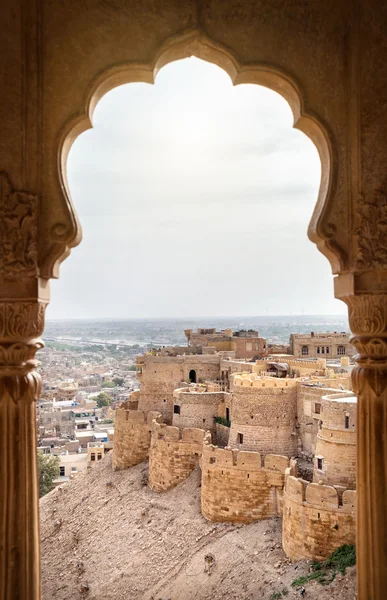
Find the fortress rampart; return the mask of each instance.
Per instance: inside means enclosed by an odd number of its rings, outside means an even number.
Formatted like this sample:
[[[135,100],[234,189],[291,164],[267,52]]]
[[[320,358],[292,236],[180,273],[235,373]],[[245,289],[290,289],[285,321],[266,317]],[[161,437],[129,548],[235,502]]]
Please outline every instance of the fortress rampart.
[[[330,486],[307,482],[294,476],[288,475],[286,479],[285,489],[283,497],[283,521],[282,538],[283,548],[287,556],[295,561],[306,558],[321,560],[328,557],[335,549],[344,544],[354,544],[356,529],[356,490],[344,490]]]
[[[285,471],[289,464],[289,460],[286,456],[272,455],[266,455],[263,465],[261,454],[254,452],[249,452],[219,448],[210,444],[207,436],[203,446],[202,465],[202,513],[205,518],[212,521],[249,523],[254,521],[280,515],[281,509],[282,493],[285,477]]]
[[[279,454],[289,456],[295,456],[297,451],[296,415],[297,405],[297,380],[293,379],[263,378],[247,374],[247,375],[233,375],[233,385],[231,411],[231,423],[229,439],[229,445],[234,448],[268,454]]]
[[[298,384],[297,397],[297,426],[299,442],[298,451],[298,455],[310,458],[315,454],[317,436],[319,429],[319,423],[322,417],[321,412],[322,397],[328,394],[335,393],[340,385],[348,385],[348,378],[338,378],[336,379],[325,379],[317,381],[313,379],[305,381],[300,380]],[[345,393],[350,394],[350,392]]]
[[[199,386],[176,389],[173,394],[174,402],[174,410],[172,424],[180,429],[188,427],[193,428],[201,428],[215,432],[215,422],[214,417],[221,416],[225,413],[225,396],[230,395],[222,391],[216,392],[207,392],[206,389]]]
[[[191,428],[184,429],[181,431],[176,427],[170,426],[153,421],[149,459],[149,486],[154,490],[160,492],[166,491],[174,487],[186,479],[194,469],[198,467],[203,447],[203,440],[205,435],[205,431],[201,429]]]
[[[150,412],[147,414],[139,410],[130,410],[131,402],[129,401],[122,404],[116,409],[114,443],[112,462],[113,470],[118,470],[125,469],[145,461],[148,457],[151,437],[151,424],[154,419],[160,420],[161,416],[158,412]]]
[[[338,393],[326,395],[321,398],[321,409],[316,444],[314,463],[314,481],[319,482],[342,485],[352,489],[356,488],[356,420],[357,398],[352,392],[346,391]]]

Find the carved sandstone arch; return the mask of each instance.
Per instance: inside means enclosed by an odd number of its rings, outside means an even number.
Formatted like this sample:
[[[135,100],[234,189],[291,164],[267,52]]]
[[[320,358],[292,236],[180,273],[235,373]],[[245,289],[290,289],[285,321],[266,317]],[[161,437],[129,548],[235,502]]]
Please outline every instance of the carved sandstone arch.
[[[310,137],[320,153],[322,176],[319,197],[308,234],[329,260],[336,277],[336,295],[349,305],[350,322],[359,354],[355,380],[358,397],[358,546],[359,600],[383,600],[387,586],[386,558],[387,370],[387,190],[385,178],[387,126],[384,111],[386,96],[386,61],[383,3],[349,3],[342,0],[323,2],[286,2],[198,0],[139,0],[90,1],[79,3],[54,3],[46,1],[4,0],[0,9],[6,35],[0,38],[0,74],[5,82],[0,97],[0,114],[3,130],[0,146],[0,210],[10,213],[9,227],[2,226],[0,241],[0,422],[4,434],[1,439],[0,500],[0,600],[40,600],[38,517],[36,473],[35,403],[40,383],[34,372],[34,352],[39,348],[51,277],[57,277],[59,264],[80,241],[80,228],[66,184],[66,156],[74,138],[91,125],[92,111],[101,96],[114,86],[133,81],[153,82],[158,70],[166,63],[192,55],[216,63],[229,74],[234,84],[250,82],[265,85],[282,94],[292,107],[295,125]],[[26,207],[26,221],[14,207]]]
[[[295,79],[274,65],[261,64],[247,65],[242,63],[226,48],[216,43],[196,29],[178,35],[166,41],[158,51],[150,63],[130,63],[114,66],[94,78],[85,94],[84,102],[77,112],[64,126],[58,142],[57,152],[59,159],[58,175],[68,211],[69,226],[57,224],[52,232],[57,245],[57,250],[53,248],[48,254],[48,259],[41,267],[47,277],[57,277],[60,262],[67,257],[71,249],[79,243],[81,238],[81,228],[76,216],[67,182],[66,169],[67,157],[73,142],[81,133],[92,127],[93,112],[100,99],[110,90],[121,85],[134,82],[154,83],[159,70],[168,63],[193,56],[217,65],[227,73],[234,85],[250,83],[267,87],[280,94],[289,103],[294,119],[294,127],[306,134],[316,146],[320,157],[322,169],[318,199],[309,226],[308,235],[330,262],[334,273],[343,270],[345,262],[345,251],[335,239],[335,228],[329,218],[329,208],[334,200],[336,178],[334,144],[327,126],[313,113],[313,109],[308,107],[299,85]]]

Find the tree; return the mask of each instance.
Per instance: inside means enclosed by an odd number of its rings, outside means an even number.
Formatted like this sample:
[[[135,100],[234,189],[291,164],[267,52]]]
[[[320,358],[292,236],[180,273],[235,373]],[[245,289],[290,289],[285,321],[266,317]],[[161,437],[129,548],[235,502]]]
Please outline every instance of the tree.
[[[101,385],[102,388],[114,388],[116,384],[115,385],[114,381],[105,381],[107,382],[103,382]]]
[[[95,398],[97,405],[98,408],[101,408],[105,406],[109,406],[111,403],[112,399],[110,395],[104,392],[100,392]]]
[[[59,476],[60,472],[60,458],[51,454],[47,455],[40,452],[38,452],[38,468],[39,490],[39,497],[43,496],[52,490],[54,486],[53,481]]]
[[[113,380],[113,381],[118,387],[122,386],[124,382],[124,378],[119,377],[115,377]]]

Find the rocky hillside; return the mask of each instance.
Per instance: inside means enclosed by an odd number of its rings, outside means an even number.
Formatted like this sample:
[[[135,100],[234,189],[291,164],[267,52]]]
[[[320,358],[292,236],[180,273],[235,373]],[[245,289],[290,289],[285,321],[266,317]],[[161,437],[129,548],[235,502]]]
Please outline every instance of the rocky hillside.
[[[208,523],[200,514],[200,473],[195,471],[185,483],[162,495],[152,492],[147,486],[147,463],[125,471],[113,472],[111,468],[111,456],[107,455],[105,459],[70,483],[56,489],[41,500],[42,573],[43,583],[43,600],[138,600],[250,600],[300,597],[300,588],[290,586],[295,579],[308,573],[309,565],[307,561],[294,563],[285,558],[281,545],[281,523],[279,519],[262,521],[246,526]],[[350,568],[344,576],[338,574],[334,582],[326,586],[313,582],[305,583],[306,599],[330,600],[334,597],[347,600],[355,599],[355,568]],[[210,555],[210,573],[205,572],[205,555]]]

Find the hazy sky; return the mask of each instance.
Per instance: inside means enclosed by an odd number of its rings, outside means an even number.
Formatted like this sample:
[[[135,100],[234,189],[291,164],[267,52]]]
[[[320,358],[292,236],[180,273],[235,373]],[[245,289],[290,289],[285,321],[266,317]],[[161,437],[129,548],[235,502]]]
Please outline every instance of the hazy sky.
[[[81,135],[72,146],[68,161],[68,177],[71,194],[83,228],[83,240],[62,265],[59,281],[52,281],[52,298],[48,318],[93,317],[166,317],[280,314],[330,314],[346,312],[344,305],[333,298],[333,281],[328,261],[307,238],[307,228],[317,196],[320,176],[320,162],[314,145],[304,134],[292,128],[292,114],[286,101],[268,89],[252,85],[233,86],[227,74],[214,65],[192,58],[170,64],[161,70],[154,85],[134,83],[114,89],[101,100],[94,113],[94,128]]]

